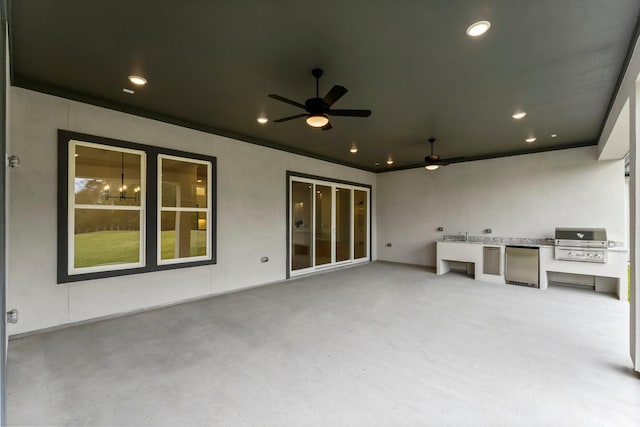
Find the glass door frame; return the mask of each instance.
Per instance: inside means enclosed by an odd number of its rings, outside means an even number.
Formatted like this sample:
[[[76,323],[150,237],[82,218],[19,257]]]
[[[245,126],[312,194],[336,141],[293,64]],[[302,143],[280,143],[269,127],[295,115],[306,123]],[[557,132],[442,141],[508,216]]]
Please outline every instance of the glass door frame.
[[[287,279],[293,277],[343,266],[371,261],[371,228],[372,204],[371,185],[357,183],[287,171],[286,189],[286,242],[287,246],[286,265]],[[292,186],[294,181],[306,183],[311,185],[313,204],[310,209],[312,213],[311,224],[312,236],[309,247],[311,262],[311,266],[306,268],[292,271],[293,240],[292,236],[293,220]],[[315,237],[316,225],[316,217],[315,213],[316,205],[316,185],[327,186],[331,188],[332,197],[331,210],[331,263],[316,266],[316,241]],[[350,190],[350,258],[336,263],[336,188]],[[365,257],[354,259],[355,251],[354,237],[355,232],[354,207],[354,190],[362,191],[367,194],[366,219],[366,232],[367,240]]]

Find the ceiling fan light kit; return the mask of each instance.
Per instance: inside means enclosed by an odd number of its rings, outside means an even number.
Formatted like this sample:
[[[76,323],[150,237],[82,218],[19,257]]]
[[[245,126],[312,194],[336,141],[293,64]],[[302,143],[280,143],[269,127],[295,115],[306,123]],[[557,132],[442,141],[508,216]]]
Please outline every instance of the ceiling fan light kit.
[[[310,126],[316,128],[321,128],[325,126],[329,123],[329,118],[325,115],[311,115],[306,118],[306,123]]]
[[[368,117],[372,114],[370,110],[340,109],[341,110],[331,109],[331,106],[343,96],[348,90],[342,86],[334,85],[330,91],[322,98],[319,97],[319,79],[323,73],[322,69],[316,68],[312,70],[312,74],[316,80],[316,97],[307,99],[304,104],[289,99],[276,94],[269,94],[269,97],[305,110],[307,112],[275,120],[274,123],[279,123],[299,118],[306,117],[306,123],[312,127],[324,130],[328,130],[332,128],[328,116]]]

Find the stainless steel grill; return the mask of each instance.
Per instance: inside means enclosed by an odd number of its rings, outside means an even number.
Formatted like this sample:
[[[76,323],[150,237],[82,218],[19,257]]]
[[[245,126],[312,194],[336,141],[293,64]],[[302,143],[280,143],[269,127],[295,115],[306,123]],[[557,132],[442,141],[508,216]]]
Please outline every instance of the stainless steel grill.
[[[602,228],[556,228],[555,233],[555,259],[562,260],[601,263],[606,263],[607,247],[607,239],[606,230]]]

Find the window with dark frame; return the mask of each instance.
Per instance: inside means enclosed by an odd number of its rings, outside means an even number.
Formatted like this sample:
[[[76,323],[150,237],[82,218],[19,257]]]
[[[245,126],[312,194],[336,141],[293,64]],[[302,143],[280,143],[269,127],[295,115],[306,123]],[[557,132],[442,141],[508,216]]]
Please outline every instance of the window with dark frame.
[[[216,187],[216,158],[207,156],[67,131],[59,129],[58,188],[58,283],[62,283],[216,263],[216,217],[215,213]]]
[[[71,140],[69,144],[68,231],[68,274],[78,274],[144,266],[144,238],[145,227],[144,206],[145,193],[144,176],[146,152],[141,151]]]
[[[159,193],[158,206],[158,239],[161,243],[158,247],[158,264],[165,264],[175,263],[208,258],[210,245],[208,237],[207,228],[210,221],[210,193],[208,189],[208,184],[211,180],[211,162],[164,155],[159,155],[158,160],[158,168],[161,172],[158,176]]]

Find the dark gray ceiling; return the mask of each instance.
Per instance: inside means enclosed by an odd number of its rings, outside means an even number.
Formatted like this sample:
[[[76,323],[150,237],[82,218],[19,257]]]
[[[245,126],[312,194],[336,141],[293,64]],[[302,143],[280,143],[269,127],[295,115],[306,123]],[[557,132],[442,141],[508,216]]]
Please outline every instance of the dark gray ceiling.
[[[105,0],[10,0],[10,42],[13,84],[288,150],[376,171],[419,166],[428,150],[427,138],[436,136],[435,152],[443,157],[477,158],[592,144],[597,141],[628,52],[636,37],[640,0],[547,0],[365,1],[235,0],[231,1]],[[301,112],[294,107],[267,97],[271,92],[302,102],[315,94],[314,80],[309,71],[316,66],[326,70],[320,82],[321,96],[337,83],[350,89],[333,107],[342,109],[372,109],[370,118],[334,117],[332,131],[311,129],[302,119],[259,126],[255,118],[264,113],[272,120]],[[491,20],[491,30],[479,39],[469,38],[464,31],[474,20]],[[149,84],[131,96],[122,92],[131,73],[146,76]],[[521,121],[512,120],[511,114],[521,108],[529,114]],[[532,134],[538,139],[530,145],[523,140]],[[356,155],[348,152],[353,143],[360,149]],[[395,161],[391,167],[384,164],[389,156]]]

